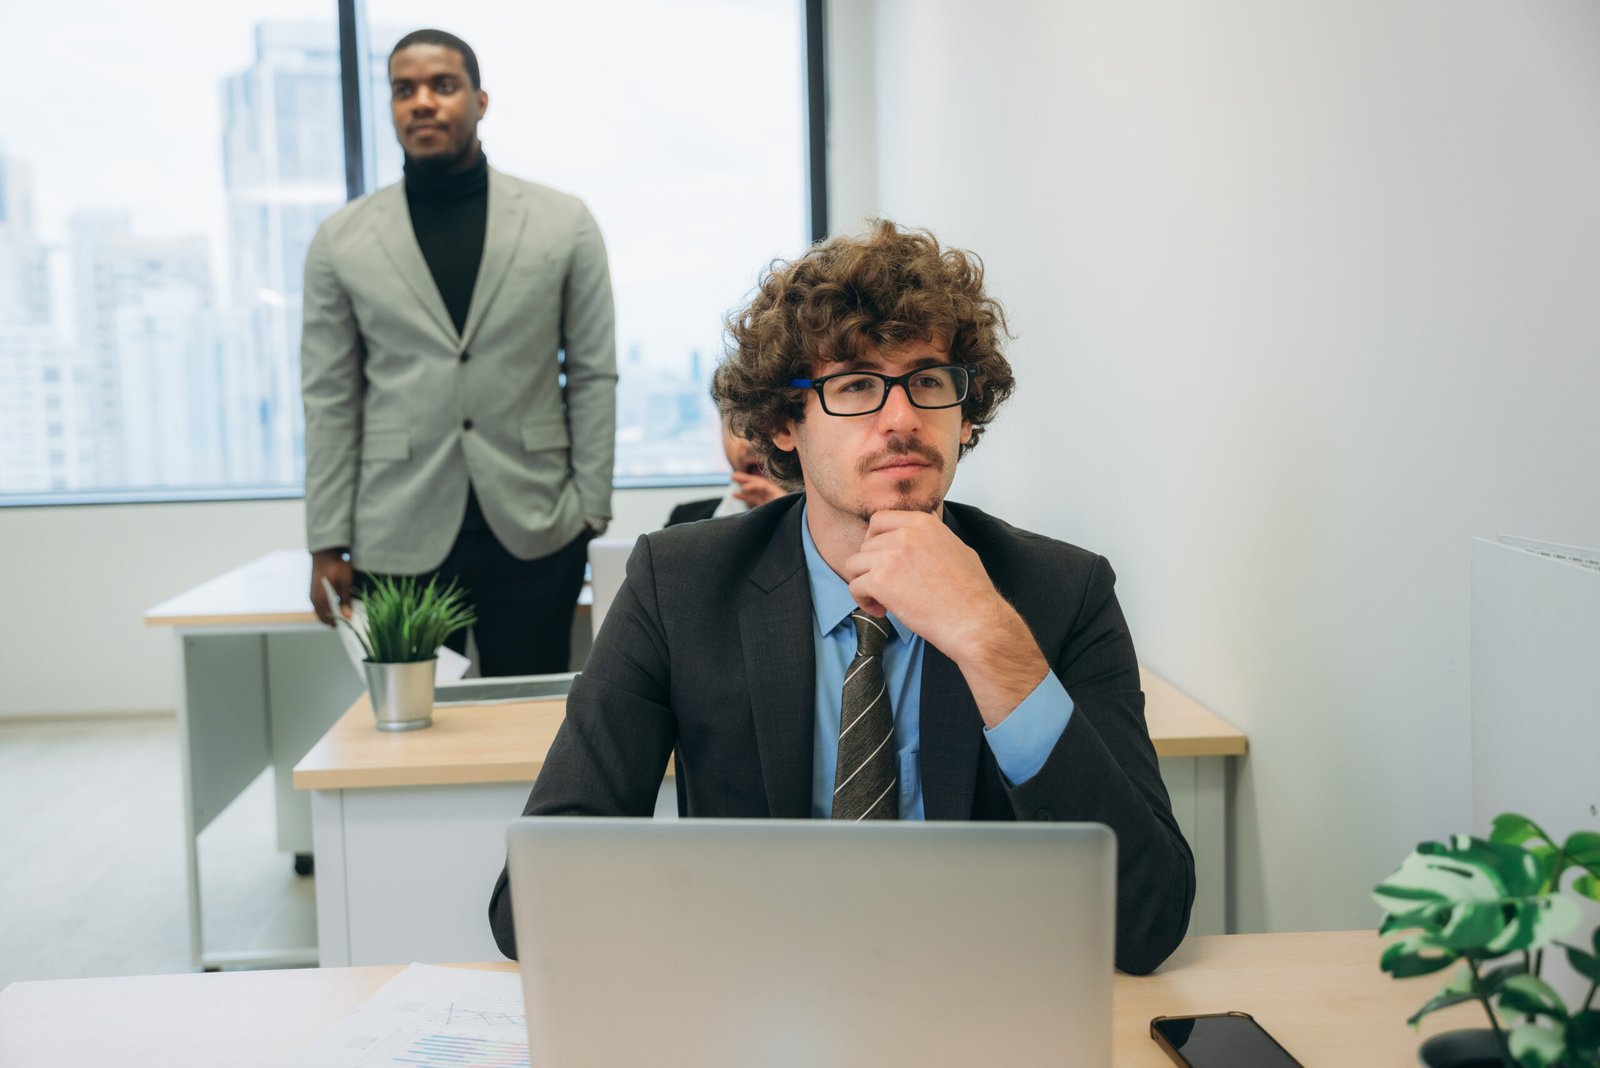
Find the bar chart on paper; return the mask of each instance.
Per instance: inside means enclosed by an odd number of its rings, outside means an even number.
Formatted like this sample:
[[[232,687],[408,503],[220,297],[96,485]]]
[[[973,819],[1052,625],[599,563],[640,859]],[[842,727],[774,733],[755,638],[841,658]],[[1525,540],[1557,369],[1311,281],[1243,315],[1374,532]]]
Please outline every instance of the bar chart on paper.
[[[527,1033],[519,974],[413,964],[387,983],[355,1011],[327,1031],[293,1063],[299,1068],[458,1068],[530,1068]]]
[[[356,1063],[362,1066],[408,1066],[412,1068],[460,1068],[465,1064],[477,1068],[529,1068],[528,1041],[463,1030],[437,1030],[429,1032],[396,1032]]]

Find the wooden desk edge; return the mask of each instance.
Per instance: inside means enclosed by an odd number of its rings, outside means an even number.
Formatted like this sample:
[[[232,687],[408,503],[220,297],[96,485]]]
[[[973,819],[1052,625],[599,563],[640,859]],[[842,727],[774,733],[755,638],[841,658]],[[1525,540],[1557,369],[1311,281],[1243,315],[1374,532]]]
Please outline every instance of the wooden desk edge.
[[[1248,738],[1240,733],[1211,736],[1188,736],[1157,738],[1152,739],[1158,758],[1209,757],[1243,756],[1248,752]]]
[[[143,618],[144,625],[151,627],[243,627],[266,624],[314,624],[319,622],[313,611],[269,613],[197,615],[146,613]]]
[[[393,787],[473,785],[504,783],[522,783],[530,786],[542,768],[542,761],[507,761],[493,764],[441,764],[426,766],[357,768],[317,767],[307,768],[297,765],[293,772],[293,787],[297,790],[327,790]]]

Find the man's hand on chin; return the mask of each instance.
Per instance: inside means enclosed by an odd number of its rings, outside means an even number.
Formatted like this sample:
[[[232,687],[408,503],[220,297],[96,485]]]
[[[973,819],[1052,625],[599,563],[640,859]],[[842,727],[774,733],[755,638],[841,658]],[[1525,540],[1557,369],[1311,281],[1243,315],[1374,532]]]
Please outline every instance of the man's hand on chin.
[[[978,555],[956,537],[938,516],[922,512],[885,510],[873,514],[860,550],[846,561],[843,576],[858,604],[872,615],[893,612],[899,620],[954,661],[965,678],[987,727],[994,728],[1036,688],[1050,668],[1024,621],[992,585]]]

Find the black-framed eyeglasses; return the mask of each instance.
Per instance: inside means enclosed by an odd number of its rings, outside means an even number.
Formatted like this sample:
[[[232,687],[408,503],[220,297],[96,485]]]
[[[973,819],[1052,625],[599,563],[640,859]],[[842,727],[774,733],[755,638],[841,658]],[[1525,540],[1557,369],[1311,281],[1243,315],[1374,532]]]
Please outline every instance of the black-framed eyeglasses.
[[[824,412],[833,416],[855,416],[875,413],[885,405],[890,389],[897,384],[903,388],[911,404],[921,409],[942,409],[960,405],[968,396],[971,379],[977,368],[974,364],[946,364],[916,368],[898,376],[890,376],[870,371],[844,371],[813,379],[799,378],[789,380],[791,387],[816,390]]]

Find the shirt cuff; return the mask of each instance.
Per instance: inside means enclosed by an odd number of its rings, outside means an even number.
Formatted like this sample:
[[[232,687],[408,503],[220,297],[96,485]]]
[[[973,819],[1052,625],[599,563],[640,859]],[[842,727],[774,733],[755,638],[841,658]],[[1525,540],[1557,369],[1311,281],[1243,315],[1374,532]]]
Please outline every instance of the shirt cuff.
[[[997,727],[984,729],[984,736],[1000,770],[1012,786],[1021,785],[1039,773],[1059,740],[1074,709],[1074,703],[1052,671],[1047,673],[1036,688]]]

